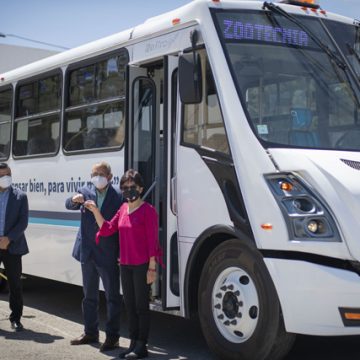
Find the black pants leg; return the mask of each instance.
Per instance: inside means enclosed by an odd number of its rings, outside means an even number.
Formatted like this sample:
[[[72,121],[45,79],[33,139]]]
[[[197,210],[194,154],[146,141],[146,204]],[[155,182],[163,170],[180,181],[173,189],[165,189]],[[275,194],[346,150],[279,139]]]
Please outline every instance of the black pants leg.
[[[11,312],[10,317],[9,316],[10,321],[20,321],[23,311],[23,300],[21,279],[22,267],[21,255],[13,255],[8,253],[8,251],[0,251],[0,263],[3,262],[8,280],[9,290],[9,304]]]
[[[107,338],[112,339],[119,339],[120,335],[120,314],[121,308],[120,285],[120,280],[119,267],[116,262],[112,263],[109,260],[109,264],[106,266],[97,266],[98,272],[102,281],[105,292],[107,313],[107,320],[105,330]]]
[[[132,266],[124,265],[121,266],[121,278],[124,301],[128,317],[129,335],[130,339],[135,340],[141,340],[147,343],[150,325],[149,294],[150,286],[146,283],[148,264]]]
[[[100,278],[96,268],[95,262],[89,258],[86,262],[81,264],[82,269],[83,283],[83,289],[84,297],[82,301],[82,309],[84,321],[84,330],[85,334],[95,337],[99,336],[99,319],[98,315],[99,305],[99,286]]]

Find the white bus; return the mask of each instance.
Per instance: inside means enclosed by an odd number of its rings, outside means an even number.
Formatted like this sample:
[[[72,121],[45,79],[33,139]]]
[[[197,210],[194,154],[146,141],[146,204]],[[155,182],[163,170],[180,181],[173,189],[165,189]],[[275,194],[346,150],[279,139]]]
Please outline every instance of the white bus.
[[[137,168],[146,179],[147,199],[158,208],[165,269],[159,268],[159,281],[153,289],[153,307],[188,317],[198,315],[209,347],[222,359],[281,359],[291,347],[295,334],[322,335],[360,335],[360,84],[360,22],[321,10],[314,0],[290,0],[280,3],[234,0],[196,0],[183,7],[152,19],[134,28],[0,75],[0,160],[9,162],[17,186],[27,192],[30,206],[30,220],[27,235],[31,253],[24,258],[24,273],[74,284],[81,284],[80,265],[70,257],[80,216],[65,210],[64,201],[90,179],[90,170],[93,163],[104,159],[112,165],[115,186],[126,168]]]

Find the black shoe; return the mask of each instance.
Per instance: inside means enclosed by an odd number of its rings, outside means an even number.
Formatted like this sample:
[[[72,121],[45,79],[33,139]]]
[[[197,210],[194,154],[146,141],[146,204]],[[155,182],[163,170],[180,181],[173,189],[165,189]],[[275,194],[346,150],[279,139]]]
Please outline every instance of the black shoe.
[[[15,330],[17,332],[24,330],[24,328],[21,322],[19,321],[11,321],[11,328]]]
[[[132,352],[128,353],[125,357],[125,359],[140,359],[148,357],[148,352],[146,343],[147,342],[138,340],[136,343],[135,347]]]
[[[82,334],[81,336],[77,338],[70,341],[70,344],[73,345],[81,345],[86,344],[97,343],[99,340],[98,336],[93,336],[85,334]]]
[[[125,358],[127,354],[131,353],[134,349],[136,345],[136,340],[132,340],[131,339],[130,344],[127,350],[120,352],[119,357],[120,358]]]
[[[100,352],[104,352],[116,349],[118,346],[119,348],[119,340],[118,338],[114,338],[108,337],[104,340],[106,341],[100,346]]]

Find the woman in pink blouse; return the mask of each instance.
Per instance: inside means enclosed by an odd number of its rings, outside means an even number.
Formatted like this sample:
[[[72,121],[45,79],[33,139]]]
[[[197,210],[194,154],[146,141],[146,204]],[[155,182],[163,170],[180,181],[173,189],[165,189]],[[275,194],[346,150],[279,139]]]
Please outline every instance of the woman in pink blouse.
[[[120,188],[127,202],[122,205],[114,217],[109,221],[105,221],[95,203],[90,200],[83,205],[93,213],[100,229],[97,235],[97,243],[101,236],[108,236],[119,231],[121,280],[125,305],[128,314],[130,345],[128,349],[120,354],[120,358],[137,359],[148,357],[147,344],[150,324],[149,301],[150,284],[156,280],[156,258],[159,254],[158,231],[158,216],[154,207],[140,198],[144,188],[144,183],[142,177],[137,171],[130,169],[121,177]]]

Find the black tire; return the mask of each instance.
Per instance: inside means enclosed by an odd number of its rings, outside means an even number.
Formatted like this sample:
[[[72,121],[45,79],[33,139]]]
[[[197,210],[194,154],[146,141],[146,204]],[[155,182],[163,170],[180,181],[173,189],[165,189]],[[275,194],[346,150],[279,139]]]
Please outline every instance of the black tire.
[[[238,239],[232,239],[221,244],[211,253],[205,264],[200,278],[198,303],[200,321],[203,333],[210,348],[221,360],[265,360],[274,347],[281,324],[280,317],[280,306],[274,285],[265,265],[261,255],[252,245]]]
[[[286,332],[283,320],[281,319],[277,335],[276,341],[268,356],[267,355],[266,360],[275,360],[273,359],[279,360],[284,359],[289,352],[293,346],[296,339],[296,334]]]

